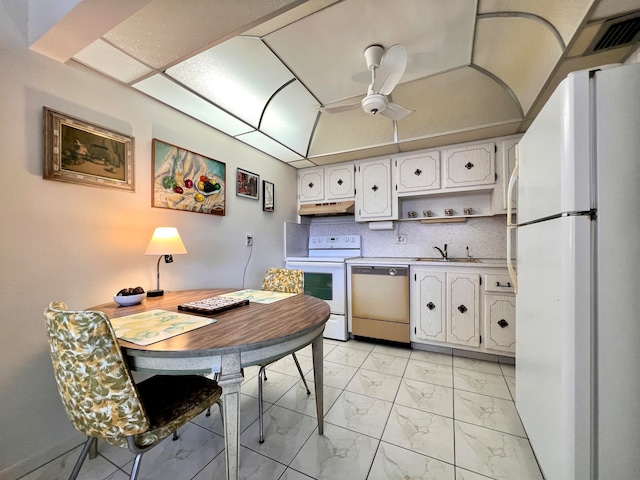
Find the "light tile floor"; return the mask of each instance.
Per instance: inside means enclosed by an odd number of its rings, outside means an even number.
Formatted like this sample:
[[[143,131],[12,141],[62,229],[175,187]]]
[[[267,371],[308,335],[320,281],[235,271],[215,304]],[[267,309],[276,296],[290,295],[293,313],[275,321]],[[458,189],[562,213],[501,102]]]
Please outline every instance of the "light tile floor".
[[[257,367],[246,368],[241,407],[241,478],[249,480],[308,480],[312,479],[385,480],[391,479],[450,480],[543,480],[513,401],[515,390],[514,366],[352,340],[344,343],[324,340],[324,395],[325,427],[324,436],[318,436],[315,415],[315,394],[307,395],[290,356],[270,366],[265,384],[265,443],[258,443]],[[208,480],[225,478],[222,430],[218,409],[209,417],[202,415],[180,430],[179,441],[166,440],[143,457],[139,480]],[[133,456],[126,450],[100,442],[98,458],[84,462],[80,480],[127,480]],[[80,451],[80,446],[26,476],[22,480],[67,479]],[[314,386],[310,345],[297,354],[311,390]]]

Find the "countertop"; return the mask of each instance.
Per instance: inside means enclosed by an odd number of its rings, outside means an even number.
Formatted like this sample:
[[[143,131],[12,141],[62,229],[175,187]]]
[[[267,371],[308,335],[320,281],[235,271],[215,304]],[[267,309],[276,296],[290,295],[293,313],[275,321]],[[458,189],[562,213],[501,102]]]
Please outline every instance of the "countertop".
[[[457,268],[480,268],[484,267],[499,268],[507,268],[507,263],[506,259],[478,259],[478,262],[459,262],[451,261],[445,262],[440,260],[428,261],[424,261],[414,257],[358,257],[345,260],[347,264],[360,265],[379,265],[398,266],[403,265],[428,266],[432,266],[436,265]]]

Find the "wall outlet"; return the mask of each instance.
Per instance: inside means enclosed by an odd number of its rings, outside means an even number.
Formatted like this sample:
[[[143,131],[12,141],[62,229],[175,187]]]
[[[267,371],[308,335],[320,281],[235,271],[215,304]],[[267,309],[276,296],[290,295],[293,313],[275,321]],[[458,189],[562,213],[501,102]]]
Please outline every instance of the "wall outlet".
[[[398,234],[396,237],[396,243],[406,245],[407,243],[407,235],[405,234]]]
[[[252,246],[253,244],[253,238],[252,234],[247,234],[246,236],[245,245],[248,246]]]

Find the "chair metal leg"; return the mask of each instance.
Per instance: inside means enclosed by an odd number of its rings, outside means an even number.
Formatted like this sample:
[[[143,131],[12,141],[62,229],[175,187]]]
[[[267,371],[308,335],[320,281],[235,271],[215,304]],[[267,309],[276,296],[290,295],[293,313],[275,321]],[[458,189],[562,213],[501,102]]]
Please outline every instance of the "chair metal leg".
[[[261,366],[258,375],[258,391],[259,413],[259,443],[264,443],[263,424],[263,380],[264,376],[265,366]]]
[[[300,365],[296,356],[295,353],[291,353],[296,366],[306,389],[307,394],[309,395],[311,394],[310,389],[309,389],[305,378]]]
[[[173,432],[172,441],[174,441],[178,440],[179,436],[178,435],[177,430],[176,430]]]
[[[138,453],[140,454],[137,454],[134,460],[132,469],[130,477],[130,480],[137,480],[140,465],[141,461],[142,453]]]
[[[89,459],[93,459],[97,457],[98,453],[98,438],[94,438],[94,443],[93,441],[92,446],[89,452]]]
[[[80,455],[77,461],[69,478],[69,480],[75,480],[77,477],[88,453],[94,443],[98,444],[96,441],[97,439],[93,437],[87,437],[87,440],[84,445]]]
[[[222,400],[223,399],[219,398],[216,403],[218,405],[221,418],[222,425],[224,428],[224,422],[223,407]]]

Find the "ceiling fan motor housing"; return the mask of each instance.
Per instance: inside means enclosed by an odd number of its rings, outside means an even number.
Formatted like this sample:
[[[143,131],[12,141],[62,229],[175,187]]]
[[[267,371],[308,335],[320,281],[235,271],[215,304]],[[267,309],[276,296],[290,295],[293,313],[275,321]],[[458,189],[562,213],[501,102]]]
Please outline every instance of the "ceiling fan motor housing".
[[[383,94],[371,94],[362,99],[362,107],[365,112],[369,114],[375,114],[384,111],[386,107],[386,100]]]

